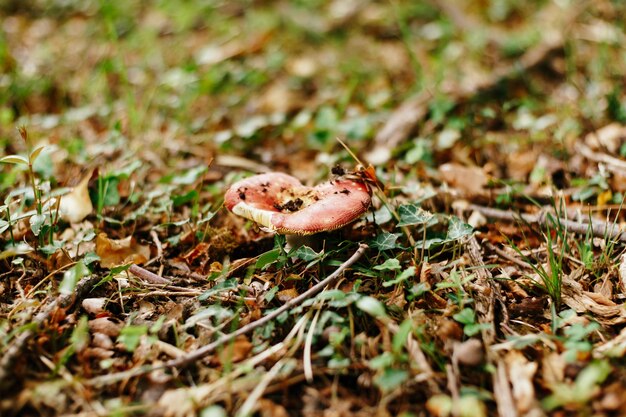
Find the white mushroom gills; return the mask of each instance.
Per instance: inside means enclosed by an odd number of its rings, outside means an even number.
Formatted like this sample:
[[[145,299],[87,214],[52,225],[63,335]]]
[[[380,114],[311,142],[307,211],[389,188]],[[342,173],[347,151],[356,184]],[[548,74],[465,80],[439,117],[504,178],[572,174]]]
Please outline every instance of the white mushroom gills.
[[[233,207],[231,211],[235,214],[255,222],[261,226],[268,228],[272,231],[276,231],[276,229],[272,223],[273,212],[256,208],[244,202],[240,202]]]

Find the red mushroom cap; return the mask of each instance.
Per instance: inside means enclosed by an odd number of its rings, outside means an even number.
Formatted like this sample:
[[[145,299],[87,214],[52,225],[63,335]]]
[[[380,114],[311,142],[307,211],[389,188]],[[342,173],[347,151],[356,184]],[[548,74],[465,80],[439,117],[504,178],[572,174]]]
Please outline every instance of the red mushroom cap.
[[[298,179],[283,173],[267,173],[250,177],[233,184],[225,194],[224,206],[232,212],[278,233],[305,235],[341,228],[360,217],[369,207],[371,202],[371,190],[365,183],[358,180],[341,178],[324,183],[312,188],[303,186]]]

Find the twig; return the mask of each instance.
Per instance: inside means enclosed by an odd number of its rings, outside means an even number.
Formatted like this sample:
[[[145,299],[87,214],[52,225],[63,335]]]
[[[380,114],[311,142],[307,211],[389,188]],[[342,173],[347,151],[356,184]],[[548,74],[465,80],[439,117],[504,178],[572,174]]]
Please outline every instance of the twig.
[[[492,348],[495,341],[495,314],[494,310],[496,298],[504,308],[504,304],[500,297],[500,291],[497,284],[493,279],[492,274],[485,267],[480,250],[480,246],[475,236],[472,236],[465,245],[473,264],[482,267],[476,270],[477,278],[477,283],[481,285],[483,291],[475,291],[476,309],[479,322],[490,326],[481,332],[486,351],[486,355],[489,362],[496,367],[496,371],[493,375],[493,382],[495,397],[499,417],[517,417],[518,415],[512,399],[511,387],[510,387],[502,359],[499,356]]]
[[[138,277],[147,281],[154,284],[164,284],[166,285],[171,283],[171,281],[134,264],[127,270],[133,274]]]
[[[7,390],[16,382],[16,378],[12,377],[14,365],[18,357],[22,356],[24,350],[28,342],[36,335],[38,330],[42,325],[58,307],[67,307],[77,300],[82,298],[101,278],[96,275],[91,275],[80,280],[76,286],[75,291],[69,294],[60,295],[35,316],[31,323],[36,324],[37,329],[30,329],[23,332],[10,343],[0,359],[0,392]]]
[[[592,161],[605,164],[609,170],[615,171],[622,175],[626,175],[626,161],[619,159],[607,154],[603,153],[596,152],[580,141],[578,141],[576,145],[577,151],[581,153],[584,157]]]
[[[489,242],[482,243],[490,250],[494,252],[501,257],[510,261],[523,268],[532,268],[532,265],[517,258],[509,254],[503,250],[497,247]]]
[[[568,232],[586,235],[591,230],[592,236],[612,239],[626,242],[626,232],[621,231],[617,224],[595,220],[591,224],[587,223],[582,223],[563,218],[555,218],[551,220],[549,216],[544,212],[538,215],[525,213],[518,213],[508,210],[506,211],[472,204],[467,205],[467,210],[475,210],[488,217],[495,219],[510,221],[516,221],[521,220],[527,223],[540,225],[546,227],[552,226],[555,221],[561,224]]]
[[[130,370],[91,379],[88,383],[91,385],[101,385],[113,383],[123,380],[127,378],[145,374],[157,369],[168,368],[180,368],[185,367],[196,361],[205,357],[211,353],[219,347],[228,343],[240,336],[250,332],[264,325],[279,316],[285,312],[317,294],[327,286],[333,283],[343,272],[357,261],[364,253],[368,247],[366,244],[360,244],[359,247],[351,257],[342,264],[330,275],[297,297],[290,300],[280,307],[269,314],[240,328],[233,332],[224,335],[211,343],[184,355],[179,358],[168,361],[160,365],[152,366],[146,366]]]

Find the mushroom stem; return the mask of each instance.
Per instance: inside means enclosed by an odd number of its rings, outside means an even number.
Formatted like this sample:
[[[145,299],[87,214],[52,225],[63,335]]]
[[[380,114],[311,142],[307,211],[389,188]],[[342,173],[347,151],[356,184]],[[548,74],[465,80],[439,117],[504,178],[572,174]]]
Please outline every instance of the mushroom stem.
[[[288,254],[292,249],[296,249],[302,246],[308,246],[317,252],[319,249],[321,240],[318,235],[305,235],[289,234],[285,234],[286,240],[285,250]]]

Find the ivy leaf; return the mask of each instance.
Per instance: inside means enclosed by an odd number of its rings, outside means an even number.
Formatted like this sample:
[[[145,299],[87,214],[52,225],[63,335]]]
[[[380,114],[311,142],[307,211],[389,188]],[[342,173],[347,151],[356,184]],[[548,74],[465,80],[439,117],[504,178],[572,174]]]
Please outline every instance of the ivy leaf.
[[[378,300],[372,297],[368,296],[362,296],[356,303],[357,308],[376,318],[383,317],[387,316],[385,308],[383,304]]]
[[[407,380],[409,376],[407,371],[402,369],[387,368],[379,375],[374,379],[374,383],[384,392],[388,392],[393,390],[398,387],[402,384]]]
[[[294,256],[299,259],[303,260],[307,262],[319,259],[321,255],[321,251],[320,253],[315,252],[313,249],[308,246],[300,246],[293,252],[293,256]]]
[[[411,266],[404,271],[396,278],[390,281],[387,281],[383,283],[383,287],[388,287],[405,281],[410,277],[414,276],[415,274],[415,267]]]
[[[32,216],[31,216],[29,220],[30,226],[32,231],[35,236],[38,236],[44,224],[46,219],[46,215],[42,214],[36,214]]]
[[[472,226],[464,222],[455,216],[451,216],[449,220],[448,230],[446,238],[446,241],[452,241],[457,240],[472,234],[473,230]]]
[[[467,325],[468,324],[473,324],[475,321],[475,314],[473,310],[469,308],[464,308],[464,309],[460,311],[460,312],[453,315],[453,319],[459,322],[459,323]]]
[[[278,249],[273,249],[260,255],[256,263],[255,267],[258,269],[262,269],[271,264],[275,262],[279,258],[281,250],[277,248]]]
[[[371,247],[380,251],[396,249],[400,246],[396,242],[401,235],[400,233],[394,233],[384,232],[376,237],[371,243]]]
[[[396,270],[401,269],[400,261],[395,258],[391,258],[386,260],[383,264],[374,266],[373,269],[382,271],[387,270]]]
[[[433,214],[423,209],[415,204],[406,204],[408,205],[403,205],[398,208],[398,213],[400,217],[400,221],[397,226],[399,227],[420,224],[425,224],[429,222],[434,216]]]
[[[410,319],[406,319],[399,327],[397,333],[393,337],[392,344],[393,352],[397,354],[401,353],[402,349],[406,344],[409,336],[413,328],[413,321]]]

